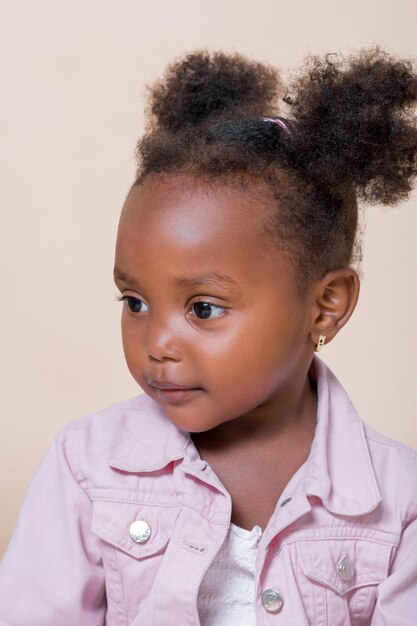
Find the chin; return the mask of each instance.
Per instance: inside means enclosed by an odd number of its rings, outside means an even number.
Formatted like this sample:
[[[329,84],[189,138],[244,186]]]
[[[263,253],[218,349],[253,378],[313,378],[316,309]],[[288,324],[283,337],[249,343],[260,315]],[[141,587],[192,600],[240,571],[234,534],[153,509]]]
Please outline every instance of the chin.
[[[173,425],[174,425],[179,429],[185,432],[196,433],[200,433],[208,431],[214,428],[220,424],[215,421],[206,419],[206,421],[200,417],[196,419],[195,415],[191,416],[187,416],[175,414],[165,408],[165,411]]]

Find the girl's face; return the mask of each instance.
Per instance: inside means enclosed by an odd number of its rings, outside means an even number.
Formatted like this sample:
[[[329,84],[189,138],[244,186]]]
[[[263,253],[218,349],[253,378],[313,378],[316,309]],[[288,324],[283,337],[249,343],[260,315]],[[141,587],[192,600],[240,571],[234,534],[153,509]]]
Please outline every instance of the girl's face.
[[[123,209],[117,238],[115,280],[123,298],[122,330],[124,351],[131,374],[143,390],[164,408],[172,422],[180,429],[191,432],[202,432],[239,417],[252,418],[282,413],[290,399],[304,384],[314,348],[310,335],[310,313],[306,298],[299,296],[292,266],[265,232],[260,216],[270,210],[257,194],[244,194],[225,186],[213,190],[188,184],[184,177],[173,177],[163,182],[150,178],[130,192]]]

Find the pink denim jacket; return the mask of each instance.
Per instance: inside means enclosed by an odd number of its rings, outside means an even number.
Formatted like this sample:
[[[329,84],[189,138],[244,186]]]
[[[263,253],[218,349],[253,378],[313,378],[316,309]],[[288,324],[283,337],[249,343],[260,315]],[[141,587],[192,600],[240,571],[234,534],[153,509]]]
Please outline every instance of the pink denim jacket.
[[[69,424],[57,435],[30,484],[24,500],[17,526],[0,569],[0,625],[8,626],[198,626],[197,593],[203,575],[226,537],[231,517],[231,498],[209,466],[200,458],[190,436],[173,426],[161,408],[145,394]],[[318,388],[318,421],[315,436],[302,479],[288,484],[260,540],[256,565],[255,606],[259,626],[417,626],[417,453],[373,431],[362,422],[339,382],[317,356],[314,361]],[[264,592],[270,588],[280,592],[283,603],[278,611],[265,608]]]

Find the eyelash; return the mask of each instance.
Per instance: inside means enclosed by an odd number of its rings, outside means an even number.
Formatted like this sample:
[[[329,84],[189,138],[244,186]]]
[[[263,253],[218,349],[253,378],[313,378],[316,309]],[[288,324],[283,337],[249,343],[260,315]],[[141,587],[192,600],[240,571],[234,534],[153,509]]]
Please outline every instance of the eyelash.
[[[211,321],[215,319],[218,319],[222,317],[227,313],[228,309],[225,307],[208,302],[204,300],[200,300],[193,303],[192,306],[200,304],[206,304],[213,308],[222,310],[221,314],[214,318],[200,317],[196,315],[197,319],[203,320],[207,320]],[[130,300],[137,302],[142,302],[142,299],[127,295],[117,296],[117,300],[121,302],[126,302],[129,309],[132,314],[140,313],[140,311],[133,311],[129,305]]]

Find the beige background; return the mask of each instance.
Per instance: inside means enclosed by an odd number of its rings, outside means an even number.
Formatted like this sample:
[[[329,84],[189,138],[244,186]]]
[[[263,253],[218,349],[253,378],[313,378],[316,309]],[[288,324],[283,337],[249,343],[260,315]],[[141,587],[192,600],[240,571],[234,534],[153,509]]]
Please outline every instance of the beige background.
[[[0,476],[1,508],[0,554],[8,541],[25,490],[31,476],[55,433],[70,420],[138,392],[124,364],[119,335],[119,308],[111,278],[114,240],[119,211],[134,173],[133,149],[142,125],[144,84],[160,75],[167,62],[184,51],[202,47],[244,52],[290,71],[310,52],[348,52],[377,42],[402,55],[417,56],[417,3],[413,0],[373,0],[281,2],[277,0],[178,0],[174,2],[119,0],[23,1],[1,2],[0,63],[1,88],[0,107],[1,214],[0,245],[2,286],[1,325],[1,374]],[[364,278],[359,306],[347,329],[321,354],[341,379],[364,418],[378,430],[417,448],[416,413],[416,259],[417,193],[406,204],[389,212],[370,209],[365,246]]]

